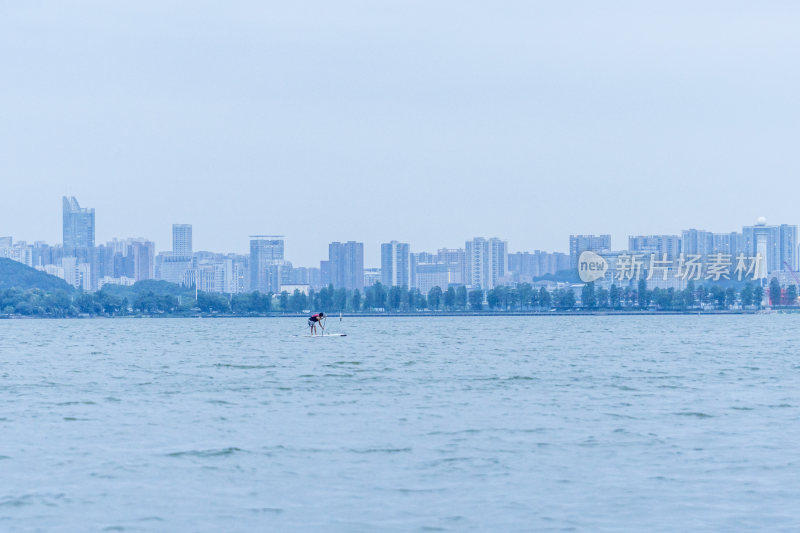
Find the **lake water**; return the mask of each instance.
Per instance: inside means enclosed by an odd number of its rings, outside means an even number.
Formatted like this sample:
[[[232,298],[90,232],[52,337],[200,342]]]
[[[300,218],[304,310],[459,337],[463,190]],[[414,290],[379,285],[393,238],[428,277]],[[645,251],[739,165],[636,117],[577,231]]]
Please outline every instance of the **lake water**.
[[[797,338],[800,315],[678,316],[355,318],[328,321],[328,330],[347,332],[347,338],[303,338],[305,319],[188,319],[0,320],[0,531],[490,531],[799,530],[800,524],[800,361]]]

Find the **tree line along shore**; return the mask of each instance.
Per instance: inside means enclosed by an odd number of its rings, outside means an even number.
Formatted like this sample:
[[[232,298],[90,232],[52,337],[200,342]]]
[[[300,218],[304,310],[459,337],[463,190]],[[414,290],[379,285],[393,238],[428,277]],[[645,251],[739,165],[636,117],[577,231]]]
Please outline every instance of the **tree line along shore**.
[[[361,290],[348,290],[330,285],[307,293],[299,291],[262,294],[257,292],[230,295],[204,292],[164,281],[144,280],[129,286],[108,284],[96,292],[79,291],[60,279],[8,259],[0,259],[0,317],[36,317],[199,316],[270,316],[295,315],[321,311],[330,314],[342,313],[375,316],[390,314],[449,314],[649,313],[742,312],[758,311],[765,306],[789,310],[798,308],[798,286],[782,287],[774,277],[766,289],[756,282],[698,285],[690,280],[683,290],[649,288],[645,280],[623,286],[612,285],[606,289],[591,283],[580,285],[574,284],[551,290],[523,282],[512,286],[500,286],[487,291],[469,290],[463,286],[446,288],[434,287],[424,295],[417,289],[376,284]]]
[[[12,287],[0,290],[0,314],[4,317],[53,317],[182,316],[212,315],[227,316],[259,316],[294,315],[320,311],[330,314],[342,313],[372,315],[401,314],[552,313],[675,313],[757,311],[766,303],[774,308],[797,309],[797,287],[793,285],[782,289],[774,278],[768,289],[749,283],[740,288],[688,284],[684,290],[648,288],[644,279],[635,287],[610,286],[607,290],[589,282],[576,291],[569,287],[550,290],[525,283],[494,288],[486,292],[463,287],[433,288],[427,294],[403,287],[387,287],[378,283],[363,290],[349,290],[329,286],[306,294],[300,291],[262,294],[258,292],[229,295],[203,292],[161,281],[142,281],[128,287],[108,285],[93,293],[57,288],[53,289]],[[780,295],[770,299],[769,294]]]

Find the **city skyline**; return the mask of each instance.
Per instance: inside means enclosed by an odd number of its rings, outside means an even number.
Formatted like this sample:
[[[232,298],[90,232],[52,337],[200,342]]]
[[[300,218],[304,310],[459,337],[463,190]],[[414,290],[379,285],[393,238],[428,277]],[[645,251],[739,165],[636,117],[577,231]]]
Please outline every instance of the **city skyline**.
[[[609,285],[615,278],[631,280],[643,268],[651,279],[655,268],[662,272],[661,280],[652,280],[664,288],[683,289],[689,278],[700,280],[706,267],[716,279],[728,279],[735,258],[737,276],[747,271],[760,280],[773,273],[785,280],[799,269],[798,226],[789,224],[769,225],[763,216],[750,226],[742,226],[742,231],[718,233],[693,228],[681,230],[680,234],[628,235],[627,248],[613,247],[611,234],[579,234],[569,236],[569,254],[539,250],[510,252],[507,239],[476,236],[464,241],[464,248],[438,248],[435,253],[416,249],[410,244],[393,240],[381,243],[381,267],[375,268],[364,264],[364,243],[355,241],[329,242],[327,256],[311,266],[299,266],[286,253],[284,235],[249,235],[250,254],[239,254],[229,251],[195,251],[193,225],[185,223],[172,223],[172,250],[158,252],[154,242],[145,238],[115,239],[95,246],[95,207],[81,207],[77,198],[64,196],[62,200],[62,232],[64,244],[13,242],[13,236],[0,236],[0,256],[11,258],[61,278],[76,287],[89,291],[97,290],[109,283],[128,285],[148,279],[162,280],[186,286],[194,286],[203,291],[233,294],[251,291],[270,293],[332,285],[350,290],[361,290],[378,279],[385,285],[429,290],[434,287],[464,286],[488,291],[498,286],[534,281],[544,275],[563,275],[566,270],[577,271],[579,257],[591,251],[594,262],[604,262],[608,267],[600,282]]]
[[[246,254],[250,253],[250,236],[255,233],[240,230],[231,241],[224,241],[222,248],[211,248],[195,243],[209,241],[208,237],[196,231],[198,225],[194,221],[184,225],[170,220],[158,234],[161,238],[153,238],[134,229],[127,235],[110,235],[106,237],[94,237],[97,243],[110,242],[114,240],[137,239],[146,239],[156,244],[156,253],[171,252],[175,236],[173,226],[189,225],[197,236],[190,237],[197,251],[221,253]],[[595,229],[593,234],[590,228],[575,232],[535,232],[547,241],[554,240],[553,234],[563,236],[559,247],[549,248],[543,246],[523,247],[518,244],[509,248],[509,253],[541,251],[571,255],[569,243],[570,236],[588,234],[599,237],[607,235],[616,243],[627,242],[631,237],[652,236],[680,236],[684,230],[699,230],[714,234],[731,233],[731,228],[711,229],[720,228],[719,224],[701,229],[700,224],[689,224],[676,230],[673,224],[663,223],[668,230],[660,232],[624,232],[619,235]],[[380,268],[382,263],[382,244],[394,240],[399,240],[396,236],[379,238],[378,241],[369,242],[346,236],[335,238],[325,243],[321,248],[322,252],[311,249],[308,245],[300,248],[292,247],[293,243],[306,241],[280,232],[285,246],[289,244],[287,254],[292,256],[298,264],[313,265],[323,258],[330,242],[349,240],[363,243],[365,250],[364,268]],[[433,251],[448,247],[463,247],[465,240],[472,239],[467,234],[459,238],[448,237],[441,239],[435,236],[424,239],[434,243],[431,247],[413,246],[416,251]],[[50,244],[63,244],[63,240],[42,238],[36,235],[26,238],[20,237],[0,225],[0,237],[12,236],[16,242],[21,241],[32,242],[41,241]],[[760,214],[752,217],[750,224],[755,226],[762,218],[769,225],[786,225],[785,221],[773,224],[771,217]],[[48,217],[57,220],[58,228],[47,233],[51,234],[63,235],[63,214]],[[103,221],[102,208],[93,207],[82,210],[90,210],[94,217],[98,212]],[[95,225],[94,231],[99,232],[103,230],[103,225],[92,221]],[[479,232],[474,235],[490,236],[488,231]],[[749,225],[740,220],[738,228]],[[497,233],[507,242],[511,240]],[[304,257],[312,257],[307,263]],[[109,234],[106,229],[101,235]],[[618,243],[616,249],[623,249]],[[306,250],[302,254],[299,250]]]

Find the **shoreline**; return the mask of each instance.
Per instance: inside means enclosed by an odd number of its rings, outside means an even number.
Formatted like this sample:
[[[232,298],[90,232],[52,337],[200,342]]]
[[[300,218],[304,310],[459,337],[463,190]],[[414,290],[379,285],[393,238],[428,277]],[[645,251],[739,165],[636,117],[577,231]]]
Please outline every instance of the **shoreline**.
[[[800,309],[763,309],[761,310],[702,310],[680,311],[661,311],[649,310],[645,311],[607,310],[585,311],[515,311],[501,312],[479,311],[449,312],[425,312],[369,313],[342,313],[341,318],[390,318],[437,317],[553,317],[576,316],[631,316],[726,315],[792,314],[800,312]],[[142,314],[118,316],[92,315],[65,317],[22,315],[0,315],[0,320],[28,320],[57,319],[72,320],[99,319],[191,319],[208,318],[212,319],[231,318],[308,318],[306,313],[279,313],[244,315],[238,314],[205,313],[183,315],[173,314]],[[340,315],[329,315],[333,321]]]

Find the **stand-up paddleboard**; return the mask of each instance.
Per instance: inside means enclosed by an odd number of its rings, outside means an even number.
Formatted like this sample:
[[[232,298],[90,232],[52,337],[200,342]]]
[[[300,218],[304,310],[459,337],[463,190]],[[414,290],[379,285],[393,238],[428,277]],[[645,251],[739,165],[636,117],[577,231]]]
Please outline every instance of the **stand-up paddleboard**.
[[[341,333],[330,333],[332,334],[318,335],[305,334],[303,335],[296,335],[293,337],[308,337],[312,338],[319,337],[343,337],[347,336],[347,334]]]

